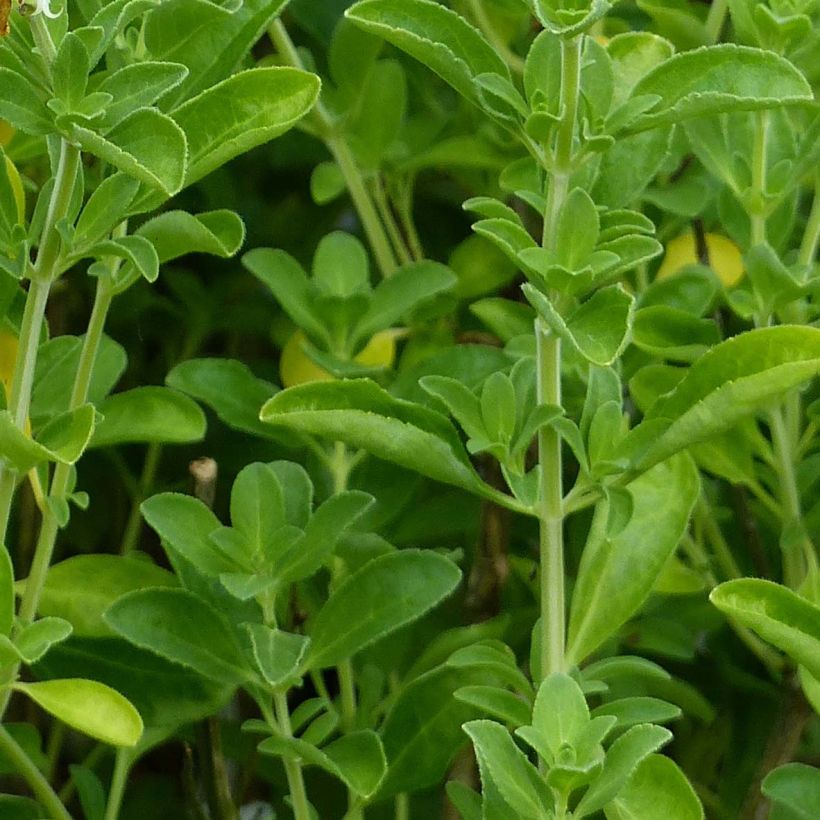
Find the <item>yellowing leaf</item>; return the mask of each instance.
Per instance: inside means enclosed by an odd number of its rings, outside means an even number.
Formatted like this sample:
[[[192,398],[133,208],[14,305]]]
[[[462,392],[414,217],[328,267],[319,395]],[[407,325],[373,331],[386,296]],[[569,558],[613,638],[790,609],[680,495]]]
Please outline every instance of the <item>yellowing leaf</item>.
[[[284,347],[280,361],[280,379],[284,387],[289,387],[310,382],[333,380],[333,375],[312,361],[302,348],[307,336],[300,329],[292,335]],[[355,358],[356,362],[363,365],[377,367],[390,367],[395,360],[396,348],[395,342],[397,333],[395,329],[377,332]]]
[[[17,354],[18,344],[17,337],[9,331],[4,329],[0,329],[0,383],[5,389],[7,401],[14,369]]]
[[[730,287],[738,283],[743,276],[745,271],[740,251],[736,244],[726,237],[718,234],[706,233],[705,238],[709,264],[724,285]],[[667,244],[665,255],[657,275],[658,279],[670,277],[685,267],[699,262],[694,234],[688,233],[677,237]]]

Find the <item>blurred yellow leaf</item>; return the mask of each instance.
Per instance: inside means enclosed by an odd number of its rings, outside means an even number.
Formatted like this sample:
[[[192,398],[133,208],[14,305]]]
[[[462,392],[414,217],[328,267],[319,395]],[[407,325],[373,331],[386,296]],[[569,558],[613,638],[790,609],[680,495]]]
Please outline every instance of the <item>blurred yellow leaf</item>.
[[[743,277],[745,270],[740,250],[736,244],[726,237],[718,234],[706,233],[705,240],[710,266],[726,288],[733,286]],[[665,255],[657,275],[658,280],[674,275],[684,267],[699,263],[695,238],[691,232],[677,237],[668,242]]]

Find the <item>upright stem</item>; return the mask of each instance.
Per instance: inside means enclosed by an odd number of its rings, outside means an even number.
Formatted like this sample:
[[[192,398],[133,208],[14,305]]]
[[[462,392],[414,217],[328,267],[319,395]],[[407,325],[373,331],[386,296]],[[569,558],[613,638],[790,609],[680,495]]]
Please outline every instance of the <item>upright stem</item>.
[[[53,820],[72,820],[71,816],[65,808],[57,795],[41,772],[24,751],[4,727],[0,724],[0,749],[6,758],[12,762],[16,771],[26,780],[34,794]]]
[[[768,124],[768,112],[763,111],[754,113],[755,119],[754,140],[752,164],[752,186],[756,200],[750,213],[751,225],[751,243],[753,247],[766,241],[766,186],[767,164]]]
[[[544,425],[538,435],[540,486],[539,515],[540,524],[541,604],[541,674],[544,679],[551,674],[563,670],[566,638],[565,617],[563,522],[563,476],[561,441],[558,431]],[[566,200],[572,168],[574,142],[579,99],[582,43],[582,37],[562,41],[561,109],[563,118],[558,128],[553,155],[554,169],[550,182],[544,222],[543,246],[551,251],[556,247],[558,222]],[[537,371],[537,403],[561,405],[561,341],[539,317],[535,324]]]
[[[311,820],[311,812],[306,793],[301,764],[295,760],[284,758],[283,761],[289,786],[295,820]],[[277,720],[281,732],[288,738],[293,736],[286,693],[278,691],[274,696]]]
[[[718,42],[725,21],[728,8],[728,0],[713,0],[710,6],[705,25],[706,34],[709,42],[713,44]]]
[[[802,533],[796,543],[784,543],[783,560],[784,581],[790,588],[795,589],[802,583],[808,566],[814,564],[814,546],[809,537],[802,529],[802,513],[799,492],[796,480],[794,442],[788,432],[782,408],[777,408],[770,413],[770,426],[776,459],[783,511],[784,531],[788,531],[793,527],[799,528]]]
[[[331,115],[320,99],[308,117],[318,131],[318,135],[325,143],[340,169],[383,277],[389,276],[398,268],[389,238],[348,143],[338,131]],[[282,21],[278,18],[270,26],[269,35],[280,55],[290,66],[304,70],[303,62]]]
[[[118,748],[115,754],[115,763],[109,790],[104,820],[117,820],[125,793],[128,777],[133,760],[132,751],[122,748]]]
[[[812,264],[816,258],[818,247],[820,240],[820,171],[815,180],[813,203],[801,244],[798,256],[798,263],[807,266]]]

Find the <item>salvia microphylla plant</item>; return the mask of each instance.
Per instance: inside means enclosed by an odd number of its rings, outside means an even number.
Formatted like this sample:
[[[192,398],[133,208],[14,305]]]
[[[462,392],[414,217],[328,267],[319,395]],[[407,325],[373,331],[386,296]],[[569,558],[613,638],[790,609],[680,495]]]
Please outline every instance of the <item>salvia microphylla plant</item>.
[[[0,0],[0,675],[1,818],[405,818],[646,820],[820,816],[817,714],[820,708],[820,506],[818,270],[818,5],[815,0],[685,2],[582,0],[293,0],[283,24],[284,0],[88,0],[24,3]],[[252,247],[227,284],[205,256],[231,258],[246,241],[243,220],[227,204],[247,215],[254,247],[270,235],[279,248]],[[236,158],[297,126],[272,147]]]

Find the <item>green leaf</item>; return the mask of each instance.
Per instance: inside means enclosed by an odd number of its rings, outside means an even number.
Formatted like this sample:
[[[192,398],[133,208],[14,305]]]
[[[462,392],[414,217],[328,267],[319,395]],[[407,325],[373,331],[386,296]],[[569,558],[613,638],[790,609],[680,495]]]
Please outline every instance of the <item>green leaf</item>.
[[[178,584],[176,578],[169,572],[147,561],[105,554],[74,556],[52,566],[47,573],[38,611],[42,616],[56,616],[64,619],[72,625],[74,635],[81,637],[108,637],[114,634],[103,618],[103,613],[112,603],[123,595],[134,590],[151,587],[172,587]],[[23,593],[26,582],[22,580],[19,585]]]
[[[134,644],[174,662],[190,668],[207,678],[221,683],[238,685],[247,681],[252,675],[239,646],[224,617],[197,595],[182,589],[146,589],[128,593],[109,607],[104,616],[106,623],[118,633]]]
[[[704,814],[699,800],[687,778],[670,758],[654,754],[643,759],[617,797],[605,806],[606,820],[667,820],[673,816],[676,820],[703,820]]]
[[[813,820],[820,802],[820,769],[801,763],[788,763],[777,768],[767,774],[762,783],[762,792],[777,805],[788,807],[796,820]]]
[[[202,440],[205,434],[206,424],[204,413],[194,401],[183,394],[167,388],[156,386],[145,386],[114,394],[103,401],[98,408],[104,419],[96,426],[90,447],[108,447],[124,443],[143,442],[168,443],[188,443]]]
[[[482,769],[486,769],[505,800],[516,813],[516,817],[537,819],[545,816],[548,805],[545,800],[547,787],[542,786],[539,773],[514,742],[505,728],[494,722],[485,720],[467,722],[463,728],[473,741],[477,756],[482,764]]]
[[[165,212],[143,223],[137,231],[138,235],[149,240],[156,250],[160,263],[166,262],[190,253],[205,253],[222,258],[228,258],[236,254],[241,247],[245,237],[245,229],[242,220],[235,212],[228,210],[219,210],[201,213],[194,215],[185,211],[175,210]]]
[[[242,556],[228,556],[208,537],[221,527],[220,521],[206,505],[194,497],[175,493],[163,493],[151,497],[141,504],[142,514],[146,521],[157,533],[165,544],[188,561],[203,574],[217,578],[222,572],[234,572],[243,568],[237,561]]]
[[[787,60],[771,52],[725,43],[678,54],[662,63],[639,81],[633,91],[633,96],[654,95],[660,98],[660,104],[633,123],[630,130],[636,131],[679,122],[689,118],[733,111],[745,111],[779,107],[783,105],[809,102],[812,98],[811,89],[802,74]]]
[[[658,750],[672,739],[672,733],[663,727],[650,725],[639,725],[629,729],[611,745],[607,751],[602,770],[600,774],[583,796],[573,813],[574,817],[581,818],[601,810],[608,803],[616,797],[641,761]]]
[[[133,645],[121,638],[72,638],[54,647],[35,668],[39,678],[61,678],[85,675],[108,685],[125,695],[139,711],[146,725],[153,728],[162,727],[174,728],[203,718],[219,711],[233,692],[234,688],[209,681],[193,671]]]
[[[310,645],[310,637],[289,633],[260,624],[243,624],[250,637],[257,666],[265,679],[272,688],[282,686],[296,676]]]
[[[670,306],[658,304],[642,308],[635,312],[632,340],[636,347],[645,352],[669,359],[687,361],[695,359],[720,342],[720,333],[715,322],[709,319],[700,319],[688,312]]]
[[[189,158],[184,184],[190,185],[233,158],[284,133],[299,121],[313,106],[318,98],[320,82],[317,76],[296,69],[281,67],[251,69],[239,73],[208,89],[175,110],[171,116],[187,137]]]
[[[464,685],[487,683],[486,672],[478,673],[469,668],[455,668],[440,666],[416,678],[402,688],[387,716],[381,731],[389,766],[387,775],[381,786],[379,797],[386,798],[405,791],[414,791],[428,788],[440,782],[459,749],[466,745],[467,739],[462,730],[462,724],[480,714],[475,708],[454,698],[453,693]]]
[[[632,517],[623,529],[613,537],[606,537],[607,502],[600,502],[580,566],[569,618],[567,665],[578,664],[635,614],[650,594],[655,582],[684,532],[700,488],[698,472],[688,457],[680,456],[656,466],[628,485],[634,504]]]
[[[151,187],[158,189],[168,197],[182,189],[185,177],[187,148],[185,133],[172,119],[152,108],[137,109],[104,135],[76,124],[72,126],[72,136],[85,150]]]
[[[52,114],[35,92],[30,82],[16,72],[0,66],[0,116],[7,121],[15,128],[30,136],[38,136],[52,133],[56,130],[52,120]]]
[[[585,358],[593,364],[606,367],[616,360],[628,343],[634,309],[634,298],[619,285],[608,287],[597,291],[573,312],[566,321],[560,316],[546,296],[529,283],[522,287],[529,300],[555,333],[565,339]]]
[[[332,382],[306,384],[281,392],[263,406],[259,418],[270,424],[346,442],[351,446],[366,449],[380,458],[390,461],[439,481],[455,485],[479,494],[485,494],[487,490],[470,463],[454,428],[449,421],[438,413],[427,408],[394,398],[373,382],[366,380],[347,380]]]
[[[232,525],[243,537],[252,551],[260,553],[274,538],[277,532],[285,523],[285,505],[282,486],[274,473],[266,464],[254,463],[242,469],[235,480],[232,488],[230,510]]]
[[[636,461],[636,469],[644,469],[667,458],[673,453],[728,429],[740,420],[820,372],[820,329],[785,325],[748,331],[718,345],[695,362],[686,375],[672,392],[660,397],[647,412],[644,423],[668,423],[668,430],[654,437],[654,442]]]
[[[139,188],[139,181],[121,172],[112,175],[103,180],[91,195],[81,213],[75,228],[75,244],[80,247],[84,244],[100,240],[105,236],[123,219],[128,207],[136,195]]]
[[[593,251],[597,243],[600,229],[599,219],[595,204],[587,192],[580,188],[575,188],[569,193],[558,220],[555,244],[559,263],[571,271],[579,270]]]
[[[312,275],[313,280],[323,294],[344,299],[370,290],[369,281],[369,261],[367,251],[361,241],[352,235],[342,231],[334,231],[322,237],[313,256]]]
[[[742,578],[724,583],[715,588],[710,595],[711,602],[726,615],[754,631],[767,641],[785,652],[798,663],[803,665],[816,678],[820,678],[820,607],[783,586],[764,579]]]
[[[667,722],[680,717],[682,713],[678,707],[663,700],[650,697],[641,696],[622,698],[602,705],[593,710],[592,715],[596,717],[604,715],[617,717],[616,727],[627,727],[639,724],[658,724]]]
[[[456,699],[464,703],[472,705],[483,712],[503,722],[516,727],[527,724],[530,719],[530,708],[524,700],[515,694],[499,687],[482,685],[461,687],[455,693]]]
[[[63,103],[68,111],[75,111],[85,96],[90,66],[88,52],[79,37],[73,32],[67,32],[60,43],[52,68],[53,86],[55,97]]]
[[[464,19],[449,9],[429,0],[362,0],[347,10],[346,17],[367,31],[380,36],[426,65],[473,103],[480,104],[480,98],[475,81],[476,77],[485,73],[497,74],[509,79],[509,71],[505,63],[477,30]]]
[[[375,558],[343,582],[332,594],[311,623],[310,634],[312,646],[305,664],[307,668],[319,669],[335,665],[398,628],[419,618],[451,593],[460,581],[461,573],[451,561],[435,553],[416,550],[405,550]]]
[[[12,688],[23,693],[42,708],[67,725],[102,742],[121,747],[134,747],[144,731],[142,719],[132,704],[120,694],[104,684],[84,679],[64,679],[30,683],[16,683]]]
[[[187,67],[178,63],[145,61],[128,65],[114,72],[104,79],[97,91],[111,94],[113,102],[106,106],[104,121],[107,128],[118,123],[134,110],[152,105],[181,83],[189,73]]]
[[[259,408],[277,391],[273,385],[256,377],[247,366],[237,361],[226,359],[192,359],[176,366],[165,379],[168,386],[186,393],[203,402],[214,410],[219,419],[230,427],[265,439],[278,438],[273,428],[259,420]]]
[[[315,294],[306,273],[300,264],[291,256],[283,251],[264,248],[257,248],[245,254],[242,259],[243,264],[247,269],[270,289],[277,301],[296,324],[314,339],[323,341],[326,347],[330,347],[332,342],[327,329],[319,317],[314,307]]]
[[[583,692],[577,682],[568,675],[560,673],[553,673],[542,682],[538,690],[533,710],[532,726],[545,740],[554,760],[563,746],[572,744],[578,734],[590,720],[590,715]]]
[[[345,783],[354,793],[367,799],[375,793],[384,776],[387,766],[381,741],[376,733],[370,730],[363,730],[347,734],[320,750],[314,745],[298,738],[270,737],[258,746],[260,752],[295,759],[300,758],[305,763],[319,766]]]
[[[182,101],[214,85],[235,71],[269,24],[281,11],[288,0],[245,0],[240,4],[217,4],[203,0],[163,0],[146,18],[143,34],[147,50],[156,59],[182,63],[190,69],[188,76],[176,90],[169,102],[175,107]]]
[[[27,664],[35,663],[46,654],[51,647],[67,639],[72,634],[72,625],[66,620],[56,617],[41,617],[21,630],[14,640],[14,644],[22,660]]]
[[[74,464],[85,450],[94,430],[95,413],[93,405],[87,404],[73,411],[61,414],[47,424],[39,433],[36,441],[30,438],[15,425],[8,410],[0,411],[0,456],[14,469],[21,473],[26,472],[37,464],[43,462],[55,462],[65,464]]]
[[[449,268],[436,262],[424,261],[403,266],[395,271],[390,277],[382,281],[374,290],[368,307],[355,326],[355,343],[365,340],[380,330],[391,327],[398,321],[407,317],[411,310],[421,303],[453,287],[458,280]]]
[[[114,256],[126,260],[129,267],[136,271],[137,275],[152,283],[159,277],[159,261],[156,251],[150,242],[141,236],[132,235],[101,241],[86,251],[86,255],[99,257]]]

